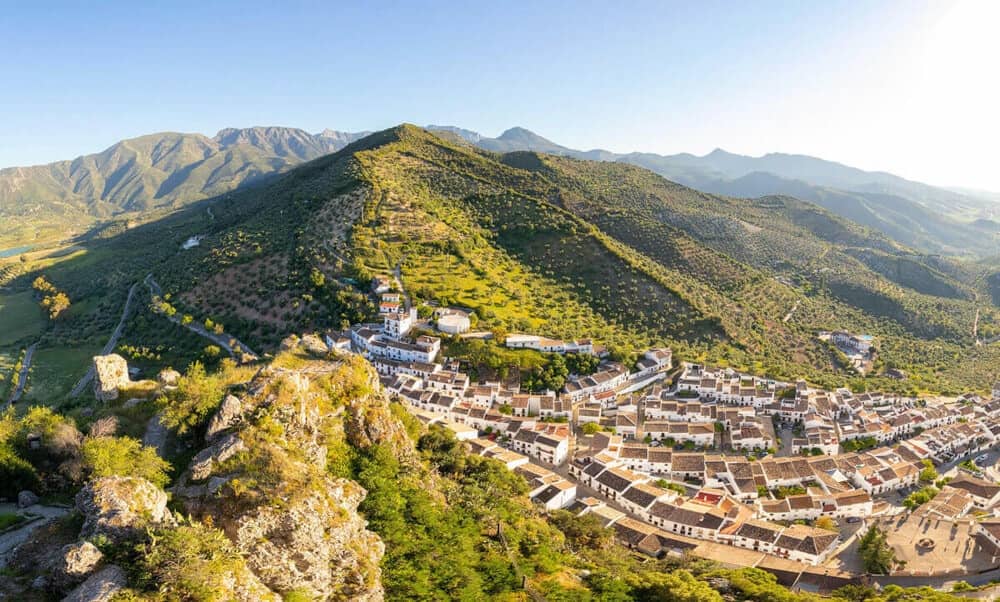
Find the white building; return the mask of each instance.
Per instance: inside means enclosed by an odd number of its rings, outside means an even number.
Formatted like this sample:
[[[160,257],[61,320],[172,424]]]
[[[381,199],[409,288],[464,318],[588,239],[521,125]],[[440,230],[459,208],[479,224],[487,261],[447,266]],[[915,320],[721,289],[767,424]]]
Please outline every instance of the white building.
[[[471,327],[471,323],[468,316],[456,313],[444,315],[437,319],[437,329],[445,333],[454,335],[464,333],[469,331]]]

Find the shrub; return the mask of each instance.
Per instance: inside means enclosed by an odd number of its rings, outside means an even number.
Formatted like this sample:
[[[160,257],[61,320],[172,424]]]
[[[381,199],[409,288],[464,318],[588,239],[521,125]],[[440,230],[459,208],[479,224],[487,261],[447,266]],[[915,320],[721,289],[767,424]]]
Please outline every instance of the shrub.
[[[152,447],[144,446],[136,439],[129,437],[94,437],[85,440],[82,447],[84,466],[92,477],[121,476],[145,478],[159,487],[165,486],[169,481],[167,474],[171,469],[171,465],[160,457]]]
[[[39,483],[37,473],[31,464],[18,456],[8,445],[0,444],[0,497],[14,499],[20,491],[27,489],[35,490]]]
[[[244,560],[227,537],[221,531],[197,522],[189,522],[178,527],[154,532],[149,542],[139,547],[138,583],[145,589],[158,590],[165,599],[207,601],[230,599],[236,581],[249,576]]]

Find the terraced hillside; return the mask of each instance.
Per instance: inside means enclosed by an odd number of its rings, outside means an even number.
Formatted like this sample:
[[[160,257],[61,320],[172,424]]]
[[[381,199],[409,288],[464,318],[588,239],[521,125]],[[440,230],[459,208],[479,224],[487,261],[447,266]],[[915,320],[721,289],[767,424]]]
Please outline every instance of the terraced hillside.
[[[165,304],[158,308],[227,332],[259,351],[273,350],[286,333],[332,328],[371,318],[374,310],[365,290],[372,275],[400,271],[404,285],[418,302],[433,301],[475,308],[482,328],[536,332],[559,337],[592,337],[624,355],[652,344],[670,344],[680,358],[725,363],[783,378],[806,377],[818,384],[954,391],[987,387],[998,375],[1000,352],[995,345],[974,345],[973,328],[977,313],[979,338],[995,335],[1000,318],[974,277],[961,265],[919,254],[814,205],[779,196],[747,201],[698,193],[637,167],[521,152],[502,155],[473,147],[453,136],[440,137],[412,126],[402,126],[370,136],[261,185],[197,203],[156,221],[86,242],[58,256],[7,260],[4,294],[23,294],[40,273],[72,299],[71,311],[43,328],[39,355],[58,346],[87,350],[101,347],[117,322],[128,288],[151,272],[163,288]],[[219,355],[203,341],[143,308],[130,320],[121,344],[143,361],[180,364]],[[843,358],[815,336],[817,331],[838,328],[876,335],[881,352],[876,374],[889,367],[904,369],[910,378],[900,382],[874,376],[862,379],[844,368]],[[8,341],[9,357],[33,341]]]

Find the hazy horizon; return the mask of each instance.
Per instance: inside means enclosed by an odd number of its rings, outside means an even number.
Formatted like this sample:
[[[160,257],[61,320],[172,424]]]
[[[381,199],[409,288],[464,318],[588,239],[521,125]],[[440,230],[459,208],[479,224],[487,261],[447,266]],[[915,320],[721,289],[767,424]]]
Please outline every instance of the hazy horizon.
[[[1000,54],[1000,41],[989,33],[1000,6],[989,2],[930,3],[891,1],[877,4],[835,3],[819,6],[774,3],[752,7],[635,4],[627,13],[598,4],[577,3],[457,8],[441,3],[357,7],[242,5],[163,7],[107,4],[47,11],[35,6],[12,7],[0,27],[0,62],[12,93],[0,100],[0,167],[36,165],[101,151],[119,140],[160,131],[198,132],[211,136],[221,128],[265,125],[349,131],[376,130],[402,123],[454,125],[495,137],[509,127],[522,126],[557,143],[576,149],[704,155],[716,148],[754,157],[774,152],[806,155],[941,186],[1000,191],[1000,175],[993,164],[992,140],[1000,135],[994,107],[1000,105],[1000,87],[990,75],[992,58]]]

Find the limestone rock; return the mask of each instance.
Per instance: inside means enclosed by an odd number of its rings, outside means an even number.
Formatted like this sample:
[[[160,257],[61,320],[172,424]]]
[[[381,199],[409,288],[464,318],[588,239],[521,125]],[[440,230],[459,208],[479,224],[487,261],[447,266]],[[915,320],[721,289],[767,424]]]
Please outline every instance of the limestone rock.
[[[116,565],[111,565],[90,576],[90,577],[63,599],[63,602],[108,602],[113,599],[116,593],[127,586],[127,577],[125,571]]]
[[[206,440],[211,441],[217,438],[219,434],[233,426],[240,417],[242,410],[242,404],[238,398],[230,394],[225,397],[217,412],[213,416],[208,425],[206,433]]]
[[[393,416],[375,373],[359,360],[356,367],[371,387],[357,387],[369,391],[346,400],[334,410],[321,402],[328,380],[318,386],[314,379],[327,379],[331,375],[356,376],[344,368],[350,357],[331,360],[327,353],[299,368],[272,367],[261,370],[240,399],[224,400],[208,431],[214,442],[195,456],[172,490],[174,500],[182,505],[184,513],[221,529],[246,561],[246,565],[270,592],[304,591],[317,600],[352,600],[375,602],[383,600],[380,566],[385,546],[356,509],[367,493],[355,482],[330,476],[326,468],[328,443],[341,435],[364,445],[388,444],[399,457],[416,456],[411,442]],[[255,453],[257,445],[267,445],[266,453],[281,470],[272,473],[269,466],[244,466],[226,461],[244,449]],[[306,349],[300,338],[291,337],[282,344],[285,348]],[[266,478],[244,474],[243,470],[267,471]]]
[[[197,514],[212,516],[213,523],[224,531],[245,558],[248,566],[269,589],[280,592],[302,589],[312,591],[317,599],[329,599],[335,595],[342,599],[375,602],[383,599],[379,567],[385,546],[376,534],[367,530],[367,524],[357,511],[357,506],[365,496],[365,490],[351,480],[327,478],[324,486],[284,507],[261,506],[238,512],[220,502],[218,496],[208,493],[202,499],[182,499],[188,508],[201,510]],[[174,492],[179,498],[190,490]]]
[[[36,504],[39,502],[39,497],[31,491],[27,490],[19,492],[16,505],[20,508],[27,508]]]
[[[388,401],[382,393],[373,393],[348,400],[344,425],[345,433],[352,445],[362,449],[367,449],[375,445],[384,445],[393,450],[394,455],[406,463],[413,459],[413,448],[412,443],[399,422],[391,413]],[[365,371],[367,387],[370,391],[380,392],[382,388],[375,371],[369,364],[355,364],[355,369]]]
[[[76,507],[84,516],[84,522],[80,536],[86,539],[98,535],[104,535],[113,540],[127,539],[139,534],[147,525],[173,521],[172,517],[166,507],[167,499],[166,493],[143,478],[111,476],[98,479],[87,484],[76,496]]]
[[[213,445],[204,449],[193,458],[190,469],[190,480],[198,481],[208,478],[215,467],[247,448],[237,433],[230,433]]]
[[[325,342],[318,336],[314,334],[308,334],[301,337],[300,345],[311,355],[318,357],[323,357],[328,354],[329,350]]]
[[[170,434],[169,430],[161,421],[161,414],[157,414],[148,421],[143,437],[142,442],[144,446],[153,447],[161,457],[165,457],[166,453],[167,442]]]
[[[157,379],[160,384],[165,387],[177,387],[181,375],[178,371],[168,368],[161,371],[158,375]]]
[[[293,349],[298,346],[300,342],[300,338],[296,334],[291,334],[281,341],[279,348],[280,351],[287,351]]]
[[[81,582],[98,568],[103,556],[99,549],[89,542],[80,542],[64,546],[61,551],[61,555],[56,561],[52,573],[52,583],[58,589],[64,590]]]
[[[93,361],[95,370],[94,387],[95,397],[100,401],[106,402],[117,400],[119,395],[119,389],[127,386],[131,383],[126,360],[118,354],[111,354],[102,356],[94,356]]]

